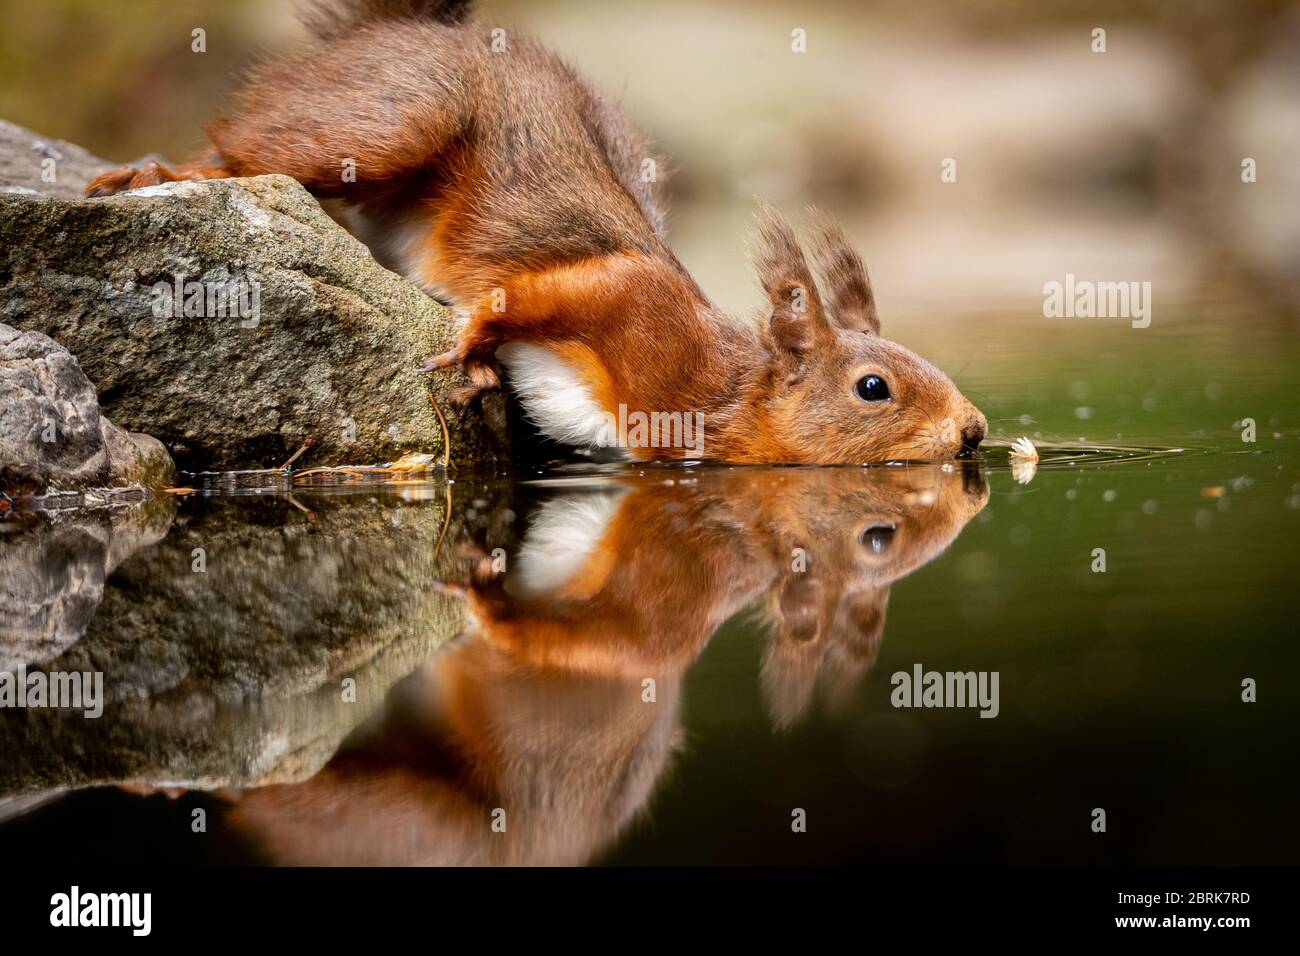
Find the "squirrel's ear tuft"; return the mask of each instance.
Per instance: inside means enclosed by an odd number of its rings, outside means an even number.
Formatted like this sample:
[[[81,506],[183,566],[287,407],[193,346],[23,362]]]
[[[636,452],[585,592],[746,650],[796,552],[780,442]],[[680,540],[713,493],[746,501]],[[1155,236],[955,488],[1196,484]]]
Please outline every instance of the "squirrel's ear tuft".
[[[753,257],[760,281],[771,305],[770,332],[774,342],[782,351],[798,355],[808,352],[818,340],[831,334],[812,273],[789,224],[772,207],[762,206],[759,212],[759,245]]]
[[[823,213],[814,213],[819,223],[814,252],[818,270],[828,294],[828,304],[831,320],[844,329],[879,334],[880,326],[874,296],[865,266],[860,256],[851,246],[841,227]]]

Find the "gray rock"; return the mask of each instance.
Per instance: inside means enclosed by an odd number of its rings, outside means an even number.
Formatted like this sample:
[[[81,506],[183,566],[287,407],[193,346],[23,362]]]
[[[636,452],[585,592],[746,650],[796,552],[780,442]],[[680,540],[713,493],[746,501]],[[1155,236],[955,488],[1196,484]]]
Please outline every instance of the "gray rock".
[[[101,414],[95,391],[73,355],[46,336],[32,331],[22,332],[0,323],[0,488],[12,494],[91,488],[164,487],[173,480],[174,466],[163,445],[147,435],[127,433]]]
[[[171,528],[160,541],[141,535],[105,584],[96,567],[90,588],[78,575],[80,556],[91,551],[108,567],[111,547],[87,548],[73,534],[101,541],[106,533],[100,516],[28,516],[30,541],[0,541],[45,577],[44,604],[74,609],[64,617],[75,639],[11,641],[11,653],[0,657],[0,669],[103,673],[103,715],[90,720],[77,710],[0,708],[0,799],[108,783],[216,788],[305,779],[320,769],[347,735],[383,706],[386,693],[464,625],[463,608],[430,584],[459,577],[455,543],[469,521],[433,483],[412,483],[401,491],[296,491],[294,497],[190,497],[150,523],[149,528]],[[501,491],[458,481],[466,500],[490,499],[497,504],[475,508],[475,527],[509,519]],[[46,628],[34,614],[27,636],[41,638]],[[355,680],[355,695],[343,695],[343,678]],[[196,549],[203,549],[202,571],[196,570]]]
[[[96,167],[80,155],[73,169],[59,173],[58,195],[0,191],[0,321],[49,334],[71,350],[99,391],[100,405],[117,423],[161,438],[186,468],[230,469],[277,466],[309,438],[316,442],[304,465],[380,463],[410,452],[441,453],[440,429],[428,395],[432,385],[444,410],[453,375],[430,377],[414,370],[424,355],[449,349],[456,333],[451,313],[406,280],[378,265],[365,247],[342,229],[296,181],[282,176],[170,184],[100,199],[67,198]],[[448,413],[453,459],[461,465],[505,460],[508,451],[503,401],[490,395],[483,412]],[[48,185],[30,178],[36,137],[8,124],[0,129],[11,156],[0,168],[11,185],[40,191]],[[167,290],[175,290],[181,282],[179,307]]]
[[[62,141],[41,137],[16,125],[0,119],[0,191],[47,195],[70,199],[80,198],[90,180],[114,165],[75,145]]]

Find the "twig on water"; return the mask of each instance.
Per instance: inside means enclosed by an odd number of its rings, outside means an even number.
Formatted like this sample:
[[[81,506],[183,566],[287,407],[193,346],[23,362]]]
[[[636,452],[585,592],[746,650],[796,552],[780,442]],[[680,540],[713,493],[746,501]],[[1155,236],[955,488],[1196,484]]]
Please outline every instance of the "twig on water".
[[[315,443],[313,438],[308,438],[305,442],[281,467],[281,471],[287,471],[292,465],[298,459]]]

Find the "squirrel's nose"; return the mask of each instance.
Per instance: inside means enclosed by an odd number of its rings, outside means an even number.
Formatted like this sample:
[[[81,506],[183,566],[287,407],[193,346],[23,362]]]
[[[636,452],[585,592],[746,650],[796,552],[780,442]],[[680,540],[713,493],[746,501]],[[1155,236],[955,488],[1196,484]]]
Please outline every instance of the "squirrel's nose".
[[[986,420],[980,415],[962,429],[962,454],[971,453],[976,450],[986,435]]]

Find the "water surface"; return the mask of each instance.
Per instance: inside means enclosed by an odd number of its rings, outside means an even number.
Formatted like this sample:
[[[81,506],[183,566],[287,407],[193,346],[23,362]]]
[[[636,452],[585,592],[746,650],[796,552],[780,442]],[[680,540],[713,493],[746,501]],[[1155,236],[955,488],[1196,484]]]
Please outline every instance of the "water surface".
[[[987,411],[995,434],[979,462],[828,469],[570,465],[504,476],[283,487],[211,480],[202,493],[114,510],[8,517],[0,544],[8,599],[0,657],[46,670],[103,670],[109,703],[96,721],[68,711],[0,710],[0,843],[15,853],[64,846],[93,861],[316,863],[666,863],[961,862],[1280,863],[1296,859],[1295,796],[1297,533],[1300,529],[1300,357],[1293,318],[1266,310],[1247,322],[1224,304],[1200,303],[1144,330],[988,315],[979,344],[921,329],[903,342],[934,356]],[[896,708],[892,675],[922,670],[998,673],[997,717],[980,718],[978,708]],[[1005,447],[1022,434],[1041,445],[1039,467],[1013,473]],[[193,810],[207,811],[207,833],[192,832]],[[1106,810],[1107,832],[1092,832],[1093,809]],[[1243,419],[1255,420],[1255,442],[1242,441]],[[1242,701],[1245,679],[1255,681],[1257,701]]]

